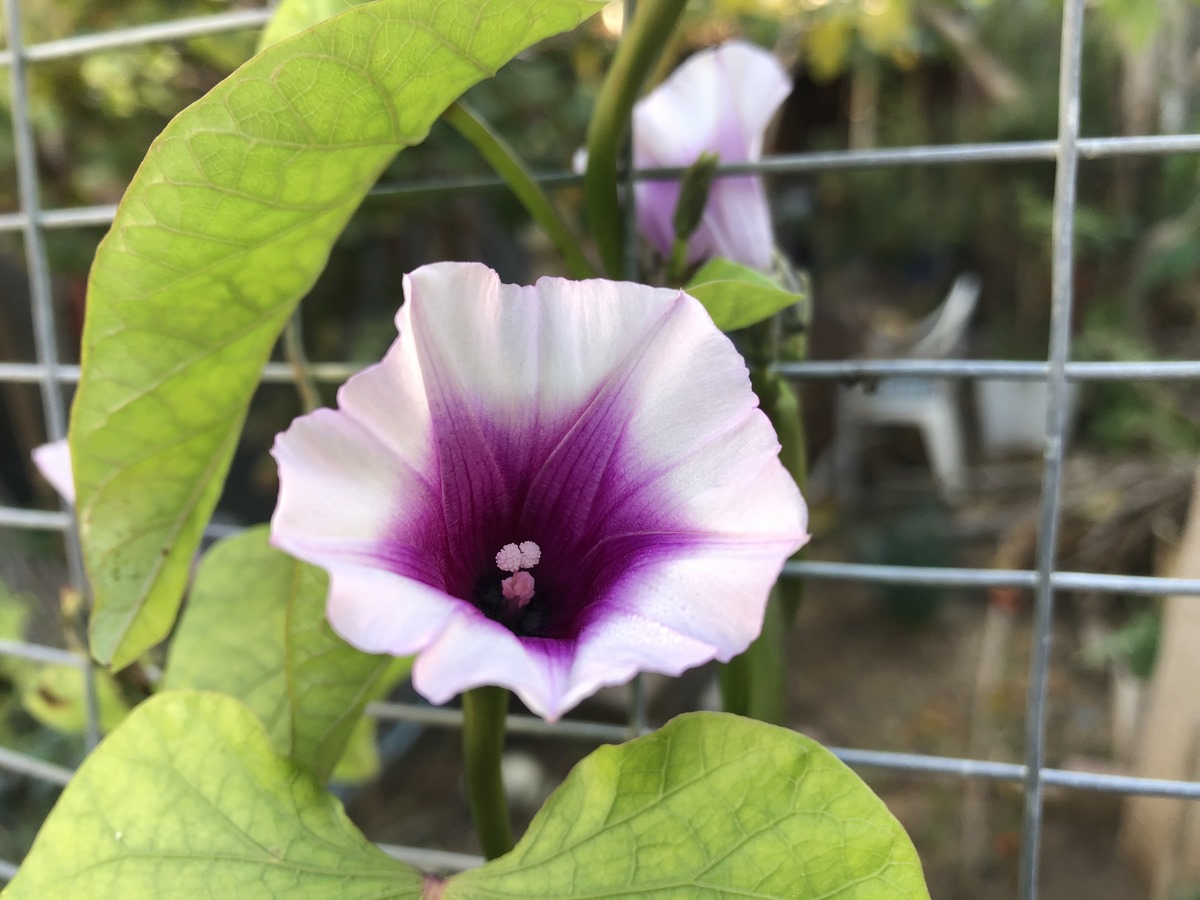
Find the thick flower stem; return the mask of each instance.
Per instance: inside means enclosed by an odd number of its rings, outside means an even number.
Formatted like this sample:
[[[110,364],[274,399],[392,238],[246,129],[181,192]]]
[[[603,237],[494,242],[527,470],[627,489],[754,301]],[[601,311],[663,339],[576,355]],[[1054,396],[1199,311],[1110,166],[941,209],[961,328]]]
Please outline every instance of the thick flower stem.
[[[489,686],[472,689],[463,694],[463,742],[466,786],[477,835],[486,858],[494,859],[510,852],[514,843],[501,773],[501,761],[505,740],[505,719],[508,703],[508,690]]]
[[[599,92],[587,134],[588,164],[584,179],[584,190],[589,219],[604,267],[611,278],[624,276],[624,221],[617,190],[617,164],[632,109],[642,87],[667,43],[686,5],[687,0],[640,0],[631,22],[627,26],[612,63]]]
[[[783,724],[786,692],[786,636],[801,603],[802,582],[792,579],[781,579],[772,592],[760,635],[741,656],[737,657],[722,669],[720,679],[724,710],[775,724]],[[761,329],[757,363],[752,370],[751,381],[762,408],[776,430],[781,446],[780,459],[802,491],[806,484],[806,449],[803,423],[798,395],[786,380],[771,370],[766,361],[777,355],[804,358],[807,349],[802,333],[789,339],[783,347],[776,328]]]
[[[785,716],[786,678],[784,637],[786,632],[777,591],[773,591],[767,606],[761,634],[744,653],[730,661],[719,673],[723,707],[725,711],[773,724],[782,724]]]
[[[532,176],[514,151],[475,110],[460,100],[450,105],[442,118],[477,148],[497,174],[503,179],[537,224],[557,248],[573,279],[595,278],[597,274],[568,223]]]
[[[802,492],[807,488],[807,447],[799,398],[792,386],[781,376],[770,373],[764,377],[753,378],[754,387],[764,410],[776,431],[781,445],[780,459]],[[777,600],[781,604],[782,628],[790,627],[801,605],[803,582],[798,579],[782,579],[776,587]],[[803,359],[805,355],[795,356],[786,357]]]

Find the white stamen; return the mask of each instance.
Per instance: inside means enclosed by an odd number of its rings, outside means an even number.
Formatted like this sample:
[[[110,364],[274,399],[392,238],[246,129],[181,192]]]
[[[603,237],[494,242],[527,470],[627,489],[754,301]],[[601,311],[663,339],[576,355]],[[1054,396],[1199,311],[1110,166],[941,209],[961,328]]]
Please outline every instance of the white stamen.
[[[532,541],[525,541],[520,543],[519,548],[521,559],[521,568],[526,569],[530,569],[536,566],[540,562],[541,556],[541,550],[538,544]]]
[[[501,582],[503,596],[507,599],[515,602],[518,609],[525,607],[530,601],[534,594],[534,577],[527,572],[519,571]]]
[[[501,570],[509,572],[516,572],[522,568],[522,554],[516,543],[510,543],[503,546],[496,556],[496,564]]]
[[[541,558],[541,550],[538,544],[532,541],[525,541],[518,544],[510,543],[503,546],[496,556],[496,564],[501,570],[513,573],[523,569],[531,569],[539,563]]]

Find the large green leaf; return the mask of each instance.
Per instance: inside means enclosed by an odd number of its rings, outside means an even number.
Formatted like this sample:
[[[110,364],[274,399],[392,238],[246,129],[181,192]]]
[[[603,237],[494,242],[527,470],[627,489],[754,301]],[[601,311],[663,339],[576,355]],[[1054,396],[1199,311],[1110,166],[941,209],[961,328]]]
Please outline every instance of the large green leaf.
[[[816,743],[788,730],[724,714],[702,713],[683,715],[655,733],[620,746],[601,748],[581,762],[547,803],[511,854],[448,881],[444,900],[513,897],[740,897],[855,900],[928,898],[918,858],[906,834],[883,804],[854,773]]]
[[[807,299],[804,295],[787,291],[765,274],[722,258],[716,258],[705,264],[696,274],[684,290],[703,304],[717,326],[721,331],[733,331],[748,327],[768,318],[793,304]]]
[[[344,752],[366,703],[408,672],[410,661],[361,653],[330,630],[324,613],[328,579],[322,571],[300,562],[270,546],[265,525],[218,542],[201,561],[189,599],[172,642],[163,688],[217,690],[239,698],[262,719],[277,751],[307,766],[320,777],[326,779]],[[363,739],[374,738],[372,729]]]
[[[158,900],[169,897],[274,898],[421,898],[423,877],[415,870],[384,855],[357,831],[340,806],[310,775],[274,752],[256,716],[233,698],[214,693],[166,692],[145,702],[84,762],[49,816],[20,870],[3,894],[6,900],[91,900]]]
[[[603,4],[595,0],[374,0],[266,49],[172,121],[151,148],[123,200],[91,270],[80,384],[72,411],[71,444],[84,550],[96,602],[91,624],[92,653],[117,669],[163,638],[173,623],[194,552],[221,488],[257,378],[286,319],[320,272],[333,242],[372,183],[399,150],[423,139],[432,123],[452,100],[537,40],[572,28]]]
[[[261,33],[258,45],[259,50],[263,49],[365,1],[366,0],[283,0],[278,5],[270,21]]]

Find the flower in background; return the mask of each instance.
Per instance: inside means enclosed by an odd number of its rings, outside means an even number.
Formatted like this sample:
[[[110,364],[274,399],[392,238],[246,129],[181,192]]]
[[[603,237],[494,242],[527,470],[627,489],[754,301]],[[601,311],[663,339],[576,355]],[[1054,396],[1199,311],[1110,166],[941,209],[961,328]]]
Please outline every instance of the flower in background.
[[[46,480],[68,503],[75,504],[75,493],[68,441],[63,439],[39,446],[32,451],[31,455],[35,465]]]
[[[635,106],[633,117],[633,155],[636,168],[690,167],[705,152],[717,153],[722,164],[754,162],[761,158],[764,131],[792,87],[788,74],[770,53],[737,40],[695,54]],[[767,272],[772,266],[775,243],[767,200],[761,179],[754,176],[721,177],[713,182],[704,215],[689,243],[688,262],[719,256]],[[673,218],[679,195],[679,181],[638,181],[635,188],[639,230],[664,257],[669,257],[675,237]]]
[[[505,685],[541,716],[554,719],[602,686],[623,682],[642,669],[673,674],[715,658],[725,661],[744,650],[760,630],[765,602],[784,560],[807,540],[805,504],[778,459],[778,440],[751,391],[745,364],[696,300],[680,292],[624,283],[543,279],[531,287],[502,285],[495,273],[480,264],[444,263],[420,268],[405,278],[406,302],[396,319],[400,336],[380,363],[352,378],[338,393],[339,410],[323,409],[297,419],[273,447],[282,485],[271,528],[275,545],[330,572],[329,620],[339,634],[363,651],[418,656],[413,675],[415,688],[436,704],[477,685]]]

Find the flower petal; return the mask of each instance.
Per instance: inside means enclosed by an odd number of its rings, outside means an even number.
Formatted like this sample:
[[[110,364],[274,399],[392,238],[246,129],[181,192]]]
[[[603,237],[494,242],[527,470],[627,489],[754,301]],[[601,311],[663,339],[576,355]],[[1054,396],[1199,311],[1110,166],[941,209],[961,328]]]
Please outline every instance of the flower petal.
[[[701,221],[689,244],[689,262],[721,256],[764,272],[771,270],[774,264],[775,240],[768,201],[761,179],[753,177],[730,177],[714,182]]]
[[[344,412],[322,409],[294,421],[288,431],[278,436],[272,451],[280,470],[280,493],[272,520],[272,543],[294,556],[328,568],[341,564],[352,566],[374,565],[441,588],[442,572],[433,563],[441,549],[440,498],[425,474],[375,435],[381,426],[379,422],[372,431]],[[363,398],[384,384],[378,373],[370,373],[350,394],[358,401],[351,408],[360,409]]]
[[[744,42],[732,41],[691,56],[671,77],[636,105],[634,116],[634,164],[639,168],[690,166],[704,152],[716,152],[724,163],[753,162],[761,158],[764,130],[791,89],[790,79],[773,55]],[[720,255],[761,270],[771,268],[774,242],[768,204],[759,178],[738,177],[721,179],[713,184],[703,220],[689,244],[689,262]],[[641,182],[635,188],[639,228],[645,237],[664,256],[669,256],[674,239],[673,215],[680,191],[677,181]]]
[[[567,514],[605,523],[604,538],[610,541],[645,529],[648,524],[669,522],[674,533],[703,536],[703,541],[747,541],[758,544],[771,535],[790,554],[807,540],[805,505],[794,483],[778,461],[779,441],[750,389],[747,367],[729,340],[717,331],[698,300],[678,293],[653,336],[605,387],[608,403],[593,402],[543,466],[530,492],[531,518],[553,518],[561,530]],[[557,458],[592,468],[591,478],[585,481],[555,468]]]
[[[330,568],[331,579],[327,613],[331,626],[347,642],[368,653],[386,653],[397,656],[407,656],[422,650],[441,633],[458,613],[462,605],[441,591],[413,578],[401,576],[379,568],[338,564]]]
[[[49,484],[71,505],[75,503],[75,493],[69,445],[66,438],[39,446],[32,451],[31,455],[36,467]]]
[[[635,160],[638,166],[688,166],[704,151],[719,153],[724,163],[749,162],[760,159],[764,132],[781,103],[791,91],[790,78],[772,54],[742,41],[731,41],[693,55],[666,80],[637,104],[634,112]]]
[[[518,638],[504,626],[470,610],[457,615],[420,656],[414,666],[413,683],[418,692],[435,704],[443,703],[465,690],[484,685],[498,685],[512,689],[533,713],[555,720],[567,708],[560,703],[571,659],[569,649],[554,641],[533,641]]]

